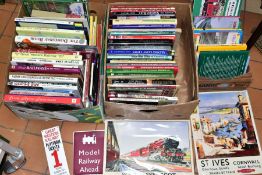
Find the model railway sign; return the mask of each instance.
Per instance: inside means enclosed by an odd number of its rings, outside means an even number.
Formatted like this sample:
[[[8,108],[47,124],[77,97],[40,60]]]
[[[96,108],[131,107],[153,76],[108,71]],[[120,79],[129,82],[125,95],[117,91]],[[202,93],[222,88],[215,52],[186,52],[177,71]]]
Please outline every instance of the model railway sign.
[[[75,132],[74,135],[74,173],[75,175],[94,174],[103,174],[103,163],[104,135],[104,131],[95,131],[83,132],[79,131],[81,132]]]

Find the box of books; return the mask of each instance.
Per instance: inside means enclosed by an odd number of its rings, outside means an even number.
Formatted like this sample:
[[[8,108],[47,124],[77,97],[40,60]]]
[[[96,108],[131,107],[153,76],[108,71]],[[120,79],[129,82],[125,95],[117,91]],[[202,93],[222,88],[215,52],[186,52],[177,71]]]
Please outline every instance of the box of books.
[[[102,27],[97,17],[89,14],[86,1],[46,1],[42,0],[32,1],[28,1],[24,0],[19,15],[14,21],[16,25],[13,50],[10,54],[10,65],[4,98],[4,102],[14,113],[23,118],[48,120],[52,119],[81,122],[102,122],[102,114],[100,94],[100,69],[101,37]],[[88,19],[92,19],[91,24]]]
[[[188,118],[198,103],[197,96],[198,89],[196,71],[196,66],[194,50],[190,3],[140,3],[136,3],[113,3],[108,5],[107,21],[106,28],[103,67],[104,65],[104,88],[103,92],[105,113],[107,118],[130,119],[159,119],[164,120]]]
[[[193,17],[194,37],[198,67],[199,85],[199,91],[228,90],[233,90],[246,89],[251,82],[252,75],[250,71],[248,70],[250,57],[245,43],[243,43],[243,37],[242,22],[240,16],[240,12],[242,4],[242,0],[200,0],[194,1],[193,10]]]

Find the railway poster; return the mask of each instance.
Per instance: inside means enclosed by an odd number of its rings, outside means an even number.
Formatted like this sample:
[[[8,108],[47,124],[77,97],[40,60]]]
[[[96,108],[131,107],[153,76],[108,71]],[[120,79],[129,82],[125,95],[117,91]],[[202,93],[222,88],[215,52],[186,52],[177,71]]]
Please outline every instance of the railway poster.
[[[107,175],[179,175],[194,175],[194,170],[192,157],[191,136],[189,121],[135,121],[125,120],[123,121],[106,121],[105,146],[105,152],[104,174]]]
[[[196,156],[196,160],[199,174],[204,175],[222,175],[245,174],[258,174],[262,173],[262,163],[261,148],[259,142],[249,98],[247,91],[232,91],[228,92],[214,92],[200,93],[199,96],[200,100],[199,109],[191,117],[191,122],[193,134]]]
[[[76,131],[78,132],[74,132],[74,164],[73,162],[74,168],[74,175],[99,174],[103,174],[103,166],[104,144],[104,131]]]

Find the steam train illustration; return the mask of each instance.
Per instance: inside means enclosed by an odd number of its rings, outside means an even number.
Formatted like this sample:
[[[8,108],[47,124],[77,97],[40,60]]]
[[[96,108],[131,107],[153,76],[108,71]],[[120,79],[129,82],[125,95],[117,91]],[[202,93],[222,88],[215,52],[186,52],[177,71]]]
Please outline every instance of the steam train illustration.
[[[203,8],[201,16],[216,16],[220,9],[220,6],[224,6],[225,2],[225,0],[205,0],[204,5],[203,3]]]
[[[167,162],[180,163],[185,163],[184,160],[185,155],[186,157],[186,153],[177,146],[179,146],[179,142],[176,137],[169,137],[167,138],[163,138],[155,141],[149,144],[145,147],[143,147],[134,151],[131,151],[128,156],[129,157],[144,157],[151,161]]]

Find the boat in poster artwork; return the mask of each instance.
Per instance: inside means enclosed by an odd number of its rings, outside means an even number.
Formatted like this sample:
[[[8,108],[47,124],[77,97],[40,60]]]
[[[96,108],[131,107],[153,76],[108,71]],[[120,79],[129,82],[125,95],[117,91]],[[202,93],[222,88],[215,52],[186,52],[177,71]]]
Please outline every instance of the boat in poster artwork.
[[[250,103],[249,97],[247,91],[229,91],[227,92],[208,92],[199,94],[200,102],[199,107],[191,117],[191,122],[193,134],[197,166],[199,174],[203,175],[224,174],[228,175],[249,173],[256,174],[262,173],[262,163],[261,148],[259,142],[258,134],[256,128],[253,114]]]

